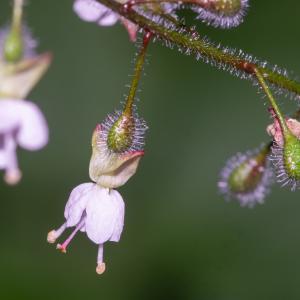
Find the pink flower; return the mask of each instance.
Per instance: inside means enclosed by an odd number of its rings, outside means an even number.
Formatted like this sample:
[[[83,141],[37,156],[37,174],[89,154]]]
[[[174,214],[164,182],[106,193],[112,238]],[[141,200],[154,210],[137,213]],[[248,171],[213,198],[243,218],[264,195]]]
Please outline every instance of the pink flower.
[[[21,178],[21,172],[19,168],[16,153],[16,149],[18,145],[25,149],[32,151],[41,149],[48,143],[48,128],[44,116],[36,105],[28,101],[24,100],[46,71],[52,60],[52,55],[48,53],[37,55],[35,50],[37,43],[33,38],[29,29],[20,22],[19,29],[21,34],[10,41],[9,48],[7,45],[8,37],[12,34],[16,27],[11,28],[7,27],[0,29],[0,169],[5,170],[4,180],[9,184],[17,184]],[[21,45],[21,52],[15,57],[15,50]],[[10,59],[15,58],[9,61],[6,56],[7,50],[11,50]],[[20,2],[16,2],[19,10]]]
[[[275,142],[281,147],[284,145],[284,139],[281,126],[277,118],[274,118],[274,123],[268,126],[267,129],[267,133],[271,136],[272,136]],[[289,118],[287,119],[286,120],[286,124],[288,128],[293,135],[299,139],[300,139],[300,122],[295,119]]]
[[[94,183],[84,183],[73,189],[66,205],[64,214],[66,221],[59,229],[50,231],[47,238],[49,243],[54,243],[59,236],[63,233],[66,228],[76,226],[72,233],[63,244],[58,244],[56,247],[65,253],[68,245],[79,230],[86,233],[90,240],[99,245],[98,250],[97,265],[96,272],[101,275],[105,270],[105,264],[103,261],[103,244],[107,241],[119,242],[120,238],[123,229],[125,204],[120,194],[114,190],[102,187]]]
[[[115,13],[111,10],[97,1],[95,0],[75,0],[74,5],[73,3],[73,8],[76,14],[83,20],[89,22],[94,22],[101,26],[111,26],[117,23],[118,20],[120,20],[127,30],[131,41],[135,41],[137,33],[138,27],[137,25],[122,17]]]
[[[132,137],[130,146],[122,152],[116,152],[109,148],[109,137],[111,129],[115,127],[121,115],[120,113],[109,114],[103,123],[97,125],[92,137],[92,155],[89,170],[90,177],[93,182],[82,184],[73,189],[66,205],[64,214],[66,221],[61,227],[48,233],[47,240],[50,243],[55,243],[56,239],[63,233],[66,228],[75,226],[75,229],[63,244],[58,244],[57,248],[64,252],[72,239],[78,231],[86,232],[88,238],[98,245],[98,255],[96,272],[101,275],[105,270],[105,265],[103,261],[103,244],[108,241],[118,242],[122,233],[124,220],[124,203],[120,194],[114,189],[123,185],[134,175],[138,167],[140,159],[143,154],[144,140],[144,135],[147,128],[145,122],[141,119],[136,117],[134,123],[134,128],[131,128]],[[117,126],[118,133],[120,128]]]
[[[0,99],[0,169],[5,170],[5,181],[9,184],[15,184],[21,179],[21,172],[18,166],[18,163],[16,155],[16,149],[18,145],[23,148],[32,151],[38,150],[44,147],[48,141],[48,129],[47,124],[43,115],[37,106],[31,102],[25,100],[11,99]]]

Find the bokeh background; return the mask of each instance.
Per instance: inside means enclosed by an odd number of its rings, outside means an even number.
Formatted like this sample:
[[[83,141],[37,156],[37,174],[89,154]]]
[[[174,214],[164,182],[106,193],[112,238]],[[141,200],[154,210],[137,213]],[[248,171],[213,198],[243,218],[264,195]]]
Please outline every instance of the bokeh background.
[[[237,152],[255,148],[268,139],[265,128],[270,121],[263,101],[249,82],[243,81],[156,43],[150,46],[148,64],[140,95],[139,112],[148,122],[146,154],[135,177],[120,190],[126,202],[126,217],[125,228],[120,244],[105,244],[106,273],[100,277],[95,274],[97,247],[83,234],[79,234],[72,243],[67,254],[63,255],[46,243],[47,232],[63,223],[63,210],[71,188],[88,180],[88,165],[91,153],[90,140],[93,128],[110,112],[119,107],[132,73],[132,60],[135,50],[121,24],[107,29],[80,21],[72,11],[72,1],[30,0],[26,10],[26,19],[40,42],[39,51],[52,50],[55,60],[48,73],[30,95],[30,99],[38,104],[48,120],[51,136],[50,144],[42,151],[36,153],[19,150],[19,158],[24,177],[19,185],[12,188],[0,181],[0,219],[1,231],[0,264],[0,299],[57,299],[160,300],[164,299],[207,300],[300,299],[300,217],[299,193],[294,193],[276,186],[264,205],[259,205],[253,209],[241,208],[237,202],[226,203],[218,194],[216,186],[219,172],[227,158]],[[244,23],[239,28],[227,31],[213,29],[199,23],[199,32],[224,45],[240,48],[300,74],[299,2],[294,0],[278,1],[251,0],[251,7]],[[10,0],[1,0],[0,17],[2,25],[10,19]],[[296,109],[297,102],[282,98],[279,102],[287,114]]]

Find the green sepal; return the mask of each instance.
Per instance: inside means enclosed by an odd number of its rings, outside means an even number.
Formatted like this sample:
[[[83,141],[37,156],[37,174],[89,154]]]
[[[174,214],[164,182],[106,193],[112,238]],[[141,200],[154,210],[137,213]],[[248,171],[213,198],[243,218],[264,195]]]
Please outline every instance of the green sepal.
[[[23,41],[21,33],[19,29],[16,29],[12,28],[12,29],[8,35],[5,40],[4,47],[4,58],[7,62],[14,63],[19,61],[23,56]]]

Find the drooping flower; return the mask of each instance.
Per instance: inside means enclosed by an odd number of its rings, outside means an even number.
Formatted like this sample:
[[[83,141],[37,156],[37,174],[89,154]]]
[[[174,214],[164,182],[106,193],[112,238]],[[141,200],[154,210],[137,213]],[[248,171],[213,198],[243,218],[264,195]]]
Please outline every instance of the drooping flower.
[[[89,173],[92,183],[81,184],[73,190],[65,209],[65,215],[66,221],[59,229],[50,231],[47,238],[49,243],[54,243],[66,228],[76,226],[75,229],[68,239],[62,244],[58,244],[57,248],[65,252],[67,246],[78,230],[85,231],[90,239],[99,246],[96,272],[101,275],[105,270],[105,265],[103,261],[103,244],[108,241],[119,241],[122,232],[124,219],[124,203],[119,193],[113,189],[117,188],[123,185],[136,173],[140,160],[144,153],[144,146],[145,132],[147,128],[145,121],[138,117],[134,103],[136,93],[143,68],[147,47],[151,39],[151,33],[146,32],[135,63],[134,73],[128,96],[122,111],[109,114],[103,123],[97,125],[92,136],[92,154],[89,167]]]
[[[145,123],[139,119],[135,120],[133,127],[128,135],[133,135],[129,144],[122,151],[117,152],[110,147],[109,134],[117,126],[117,131],[122,132],[123,124],[118,123],[117,116],[121,115],[117,113],[113,116],[109,115],[103,123],[97,125],[92,138],[92,148],[93,150],[90,165],[90,177],[93,182],[82,184],[73,189],[65,208],[65,214],[66,221],[59,229],[50,231],[47,238],[49,243],[55,243],[58,237],[63,233],[66,228],[75,226],[75,229],[63,244],[58,244],[57,248],[64,252],[72,239],[78,231],[86,232],[89,239],[98,245],[98,252],[96,272],[101,275],[105,270],[105,264],[103,260],[103,244],[108,241],[118,242],[123,229],[125,205],[121,196],[114,188],[124,185],[136,172],[140,159],[143,154],[144,138],[146,127]],[[112,139],[120,139],[116,135]]]
[[[16,153],[16,149],[18,145],[23,148],[32,151],[41,149],[48,143],[48,131],[47,124],[43,115],[37,106],[31,102],[23,100],[13,99],[1,99],[0,102],[0,169],[5,170],[5,181],[9,184],[15,184],[21,179],[21,172],[19,168]]]
[[[98,248],[98,252],[96,272],[101,275],[105,270],[105,264],[103,260],[103,244],[108,241],[119,242],[123,228],[125,207],[124,202],[120,194],[116,191],[108,188],[104,188],[97,184],[93,183],[84,183],[73,189],[65,208],[65,214],[66,222],[57,230],[50,231],[47,238],[49,243],[55,243],[56,239],[62,234],[67,227],[75,227],[75,229],[66,241],[62,244],[57,245],[58,249],[65,253],[68,245],[78,231],[86,232],[86,233],[90,240],[99,245]]]
[[[246,154],[238,153],[228,160],[220,175],[220,179],[218,183],[219,190],[222,195],[224,195],[227,200],[234,199],[238,200],[242,206],[252,207],[257,203],[262,204],[267,194],[269,193],[273,175],[271,169],[269,168],[267,159],[269,152],[270,145],[269,145],[259,150],[249,151]]]
[[[24,25],[22,25],[22,12],[23,0],[15,0],[11,25],[0,29],[0,170],[5,170],[4,180],[9,184],[15,184],[21,179],[21,172],[19,168],[16,153],[16,149],[18,145],[23,148],[32,151],[41,149],[48,143],[48,129],[46,121],[42,113],[36,105],[26,100],[24,100],[46,71],[51,63],[52,57],[50,53],[46,53],[41,55],[36,54],[36,50],[37,43],[32,36],[30,30]]]

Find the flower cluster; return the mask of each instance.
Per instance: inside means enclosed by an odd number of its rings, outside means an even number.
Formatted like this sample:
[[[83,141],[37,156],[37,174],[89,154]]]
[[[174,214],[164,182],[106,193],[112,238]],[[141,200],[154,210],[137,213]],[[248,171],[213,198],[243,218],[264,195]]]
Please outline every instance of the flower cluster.
[[[193,27],[188,27],[178,13],[182,9],[191,9],[196,15],[196,19],[200,19],[207,24],[225,29],[238,26],[243,21],[249,6],[249,0],[77,0],[73,1],[73,10],[83,21],[95,23],[100,26],[110,26],[119,22],[124,25],[132,42],[136,42],[138,31],[144,35],[136,58],[133,79],[123,109],[107,115],[104,121],[97,125],[92,136],[92,154],[89,166],[89,175],[91,182],[79,184],[71,192],[64,211],[65,222],[58,228],[50,231],[47,236],[47,241],[52,244],[58,240],[67,228],[75,227],[68,238],[55,247],[65,254],[68,246],[78,231],[85,232],[89,239],[98,245],[98,251],[96,273],[102,274],[106,267],[103,257],[104,244],[109,241],[116,242],[120,240],[124,225],[125,203],[117,189],[125,184],[136,172],[141,158],[144,154],[146,122],[138,116],[134,102],[144,64],[147,47],[152,37],[163,41],[171,49],[175,43],[181,52],[194,55],[199,59],[244,78],[252,80],[264,93],[268,98],[274,122],[266,128],[273,141],[256,150],[237,154],[228,160],[221,172],[218,187],[221,194],[227,199],[236,199],[241,206],[252,207],[258,203],[263,203],[273,181],[274,170],[278,182],[290,186],[293,191],[300,186],[300,122],[295,118],[284,118],[267,84],[271,82],[272,88],[277,87],[278,94],[285,90],[300,96],[300,84],[288,78],[286,73],[276,67],[270,69],[265,62],[261,62],[254,57],[227,47],[217,46],[200,36]],[[29,29],[22,20],[23,0],[14,0],[13,12],[10,26],[0,29],[0,169],[5,171],[4,180],[9,184],[16,184],[21,178],[16,152],[18,146],[31,151],[42,149],[48,143],[48,129],[46,121],[38,106],[26,99],[28,95],[49,67],[52,57],[50,53],[36,54],[37,43]]]

